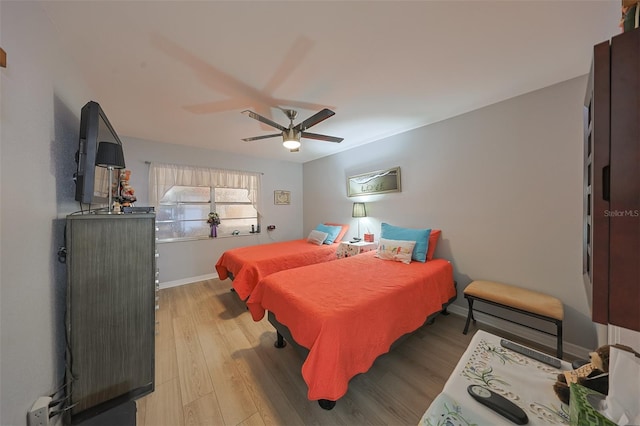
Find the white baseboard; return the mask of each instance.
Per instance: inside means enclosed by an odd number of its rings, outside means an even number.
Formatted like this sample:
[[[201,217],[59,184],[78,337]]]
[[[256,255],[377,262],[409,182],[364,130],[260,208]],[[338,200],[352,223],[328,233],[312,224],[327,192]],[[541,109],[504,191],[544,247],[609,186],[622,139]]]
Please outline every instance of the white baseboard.
[[[219,274],[213,273],[209,274],[193,277],[186,278],[178,280],[160,283],[159,288],[164,289],[183,285],[190,284],[201,281],[212,279],[217,279]]]
[[[525,327],[487,315],[474,311],[474,317],[476,321],[498,329],[503,330],[508,333],[522,337],[524,339],[536,342],[553,350],[553,354],[555,353],[556,343],[555,337],[547,335]],[[584,358],[588,356],[587,354],[594,350],[585,348],[563,341],[563,354],[570,355],[576,358]],[[447,310],[455,314],[460,315],[466,318],[468,313],[468,308],[452,304],[448,306]],[[474,325],[470,324],[470,329]]]

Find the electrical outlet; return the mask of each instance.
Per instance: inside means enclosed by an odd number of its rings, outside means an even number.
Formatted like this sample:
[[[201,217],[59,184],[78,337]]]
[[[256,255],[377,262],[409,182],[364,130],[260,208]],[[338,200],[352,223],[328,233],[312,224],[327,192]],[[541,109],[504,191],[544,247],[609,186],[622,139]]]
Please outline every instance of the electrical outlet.
[[[49,426],[49,405],[52,400],[52,397],[39,397],[33,405],[28,413],[28,426]]]

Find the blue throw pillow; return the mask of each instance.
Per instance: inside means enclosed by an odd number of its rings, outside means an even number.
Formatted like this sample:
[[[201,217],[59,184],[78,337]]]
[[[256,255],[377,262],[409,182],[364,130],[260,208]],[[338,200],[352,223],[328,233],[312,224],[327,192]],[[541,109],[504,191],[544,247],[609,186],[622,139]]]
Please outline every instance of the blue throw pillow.
[[[426,256],[431,229],[415,229],[398,227],[390,225],[386,223],[381,223],[381,238],[394,240],[415,241],[416,243],[413,250],[412,259],[421,262],[426,262]]]
[[[315,229],[322,232],[326,232],[328,235],[324,242],[324,244],[332,244],[335,240],[339,234],[342,228],[341,226],[332,226],[321,224],[319,224]]]

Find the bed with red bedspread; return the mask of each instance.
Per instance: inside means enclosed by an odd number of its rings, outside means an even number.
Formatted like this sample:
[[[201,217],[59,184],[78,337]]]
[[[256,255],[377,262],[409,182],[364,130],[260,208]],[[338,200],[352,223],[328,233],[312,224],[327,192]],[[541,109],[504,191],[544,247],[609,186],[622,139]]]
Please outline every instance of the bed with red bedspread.
[[[237,248],[225,251],[218,260],[215,266],[220,280],[232,278],[232,286],[242,300],[246,300],[261,279],[273,273],[287,269],[295,268],[312,264],[337,260],[336,252],[338,244],[324,244],[318,245],[310,243],[305,239],[271,243]]]
[[[302,375],[308,386],[308,400],[318,400],[323,408],[329,409],[347,392],[349,380],[356,375],[367,371],[377,357],[389,351],[393,343],[401,337],[416,330],[442,310],[457,297],[452,266],[447,260],[435,259],[407,264],[377,258],[375,250],[360,255],[322,264],[317,264],[275,273],[261,280],[246,303],[255,322],[261,320],[267,312],[276,319],[273,326],[283,325],[297,344],[307,349],[308,353],[302,367]],[[278,339],[282,338],[279,330]]]

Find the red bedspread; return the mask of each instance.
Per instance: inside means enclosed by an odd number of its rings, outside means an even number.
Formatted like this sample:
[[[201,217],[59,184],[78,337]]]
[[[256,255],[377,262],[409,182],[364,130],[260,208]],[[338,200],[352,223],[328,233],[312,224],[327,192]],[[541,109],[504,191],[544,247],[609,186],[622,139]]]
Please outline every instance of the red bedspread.
[[[308,265],[337,259],[336,252],[338,244],[322,245],[317,245],[310,243],[305,239],[288,241],[256,245],[228,250],[222,254],[215,266],[218,275],[221,280],[227,279],[230,272],[233,276],[233,286],[240,298],[244,300],[248,297],[261,279],[275,272]]]
[[[267,277],[259,282],[248,301],[248,307],[255,321],[259,321],[269,309],[280,322],[287,326],[296,342],[310,350],[302,368],[302,374],[308,386],[308,396],[310,400],[326,399],[335,401],[346,394],[349,380],[357,374],[366,372],[378,356],[389,351],[391,344],[400,337],[419,328],[431,314],[438,312],[456,296],[452,265],[447,260],[435,259],[425,263],[415,262],[408,264],[378,259],[373,251],[333,262],[278,272]]]

